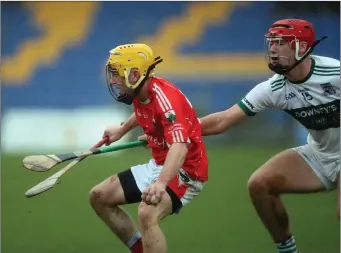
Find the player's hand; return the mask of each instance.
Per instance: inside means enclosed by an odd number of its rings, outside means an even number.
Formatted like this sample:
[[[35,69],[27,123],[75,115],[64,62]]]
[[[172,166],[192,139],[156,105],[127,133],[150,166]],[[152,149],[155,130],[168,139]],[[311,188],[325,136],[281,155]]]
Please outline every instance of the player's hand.
[[[147,141],[147,135],[145,134],[143,135],[138,137],[138,140]],[[149,148],[150,148],[149,144],[145,145],[147,146],[143,146],[148,149]]]
[[[102,138],[104,138],[108,137],[108,141],[106,142],[106,146],[110,145],[112,143],[117,141],[122,138],[124,134],[123,132],[123,128],[120,126],[112,125],[114,126],[110,126],[106,127],[106,128],[103,134]],[[121,124],[122,126],[122,123]]]
[[[142,201],[149,205],[157,205],[161,200],[166,191],[166,185],[160,182],[156,181],[156,182],[150,185],[143,191],[142,196]]]

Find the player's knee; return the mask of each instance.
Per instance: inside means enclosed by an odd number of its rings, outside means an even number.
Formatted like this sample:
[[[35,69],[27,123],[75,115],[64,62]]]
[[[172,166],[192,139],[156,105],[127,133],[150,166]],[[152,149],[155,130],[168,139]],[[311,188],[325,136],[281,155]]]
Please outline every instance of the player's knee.
[[[254,173],[249,179],[247,183],[247,185],[249,192],[250,195],[253,196],[266,193],[269,192],[270,188],[270,184],[269,183],[268,178],[259,173]]]
[[[115,197],[115,187],[109,187],[108,185],[104,184],[99,184],[91,189],[89,194],[89,198],[90,204],[94,207],[98,205],[105,205],[114,206],[118,204]],[[117,176],[113,176],[110,180],[116,180]]]
[[[158,216],[156,211],[156,207],[151,205],[147,205],[146,203],[142,202],[140,203],[138,210],[138,218],[140,225],[145,227],[158,222]]]
[[[100,187],[96,186],[90,190],[89,197],[90,204],[93,206],[95,206],[99,204],[104,204],[104,193],[102,189]]]

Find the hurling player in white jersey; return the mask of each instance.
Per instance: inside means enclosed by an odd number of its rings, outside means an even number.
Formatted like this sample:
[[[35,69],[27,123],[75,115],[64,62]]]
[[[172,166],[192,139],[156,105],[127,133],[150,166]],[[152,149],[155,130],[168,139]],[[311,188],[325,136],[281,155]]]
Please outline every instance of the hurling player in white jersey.
[[[275,22],[266,34],[268,67],[276,74],[269,79],[257,85],[238,103],[227,110],[211,114],[200,119],[204,136],[220,134],[248,117],[268,108],[278,108],[288,113],[303,125],[309,132],[306,145],[285,150],[274,156],[253,173],[248,182],[249,195],[260,218],[276,244],[279,253],[299,253],[292,233],[289,228],[289,217],[279,196],[284,193],[311,193],[338,189],[338,217],[340,217],[339,201],[340,143],[340,61],[326,57],[311,55],[313,49],[322,39],[316,41],[312,24],[304,20],[286,19]]]

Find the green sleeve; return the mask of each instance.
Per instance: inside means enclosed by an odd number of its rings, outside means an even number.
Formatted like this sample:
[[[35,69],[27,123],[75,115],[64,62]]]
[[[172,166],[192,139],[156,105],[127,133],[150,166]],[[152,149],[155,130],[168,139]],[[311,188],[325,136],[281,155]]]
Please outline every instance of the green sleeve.
[[[256,114],[256,113],[252,111],[244,104],[242,100],[238,102],[238,106],[244,111],[246,115],[251,116],[255,116]]]

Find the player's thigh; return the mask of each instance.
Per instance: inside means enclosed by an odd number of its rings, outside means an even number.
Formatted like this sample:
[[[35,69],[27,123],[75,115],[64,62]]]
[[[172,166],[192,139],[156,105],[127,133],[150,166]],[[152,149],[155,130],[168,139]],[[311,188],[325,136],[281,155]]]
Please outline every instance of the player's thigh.
[[[257,170],[253,174],[250,178],[248,184],[249,189],[257,191],[261,188],[278,194],[283,193],[309,193],[323,191],[325,188],[322,182],[313,170],[308,164],[296,151],[290,149],[281,152],[270,159]]]
[[[340,170],[340,154],[336,155],[332,153],[325,153],[317,152],[311,148],[308,144],[293,148],[293,150],[297,152],[306,162],[312,169],[317,176],[321,181],[327,191],[334,190],[337,188],[337,177]]]
[[[110,205],[120,205],[132,203],[136,203],[141,201],[141,193],[137,185],[134,177],[132,173],[131,169],[126,169],[128,170],[123,171],[108,178],[99,184],[94,187],[90,192],[90,199],[91,203],[97,203],[99,202],[103,204]]]

